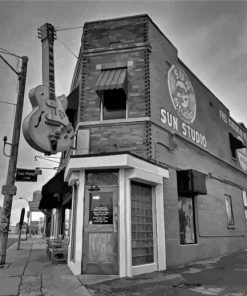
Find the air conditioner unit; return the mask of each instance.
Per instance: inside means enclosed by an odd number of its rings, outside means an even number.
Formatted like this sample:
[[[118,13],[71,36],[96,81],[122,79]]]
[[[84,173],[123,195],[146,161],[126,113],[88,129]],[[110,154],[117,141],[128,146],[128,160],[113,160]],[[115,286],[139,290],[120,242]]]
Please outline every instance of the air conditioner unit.
[[[189,169],[191,170],[185,170],[177,171],[177,178],[178,194],[181,196],[189,196],[201,194],[199,195],[205,195],[207,194],[206,181],[206,175],[202,173],[195,170]]]

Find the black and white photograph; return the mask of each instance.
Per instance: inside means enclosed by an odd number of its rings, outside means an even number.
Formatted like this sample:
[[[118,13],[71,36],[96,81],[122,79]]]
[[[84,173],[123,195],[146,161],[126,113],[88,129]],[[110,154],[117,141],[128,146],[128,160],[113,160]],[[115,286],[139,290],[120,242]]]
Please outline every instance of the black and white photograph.
[[[46,0],[0,0],[0,264],[0,296],[175,296],[213,295],[226,296],[247,296],[247,98],[247,1],[221,0]]]

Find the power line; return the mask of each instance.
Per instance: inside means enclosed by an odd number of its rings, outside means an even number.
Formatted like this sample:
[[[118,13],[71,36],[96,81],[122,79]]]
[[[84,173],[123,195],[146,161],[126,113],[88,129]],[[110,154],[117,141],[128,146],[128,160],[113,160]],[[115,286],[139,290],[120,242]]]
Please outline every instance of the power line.
[[[83,26],[77,26],[79,27],[65,28],[60,28],[62,29],[57,28],[57,30],[55,27],[55,31],[58,31],[56,32],[60,31],[71,30],[76,29],[83,28]]]
[[[56,39],[69,51],[72,55],[78,59],[80,57],[76,56],[76,55],[69,47],[58,38]]]
[[[8,104],[16,106],[16,104],[14,103],[12,103],[0,100],[1,104],[2,103]]]
[[[22,57],[15,54],[5,49],[0,47],[1,53],[14,56],[18,58],[22,58]]]

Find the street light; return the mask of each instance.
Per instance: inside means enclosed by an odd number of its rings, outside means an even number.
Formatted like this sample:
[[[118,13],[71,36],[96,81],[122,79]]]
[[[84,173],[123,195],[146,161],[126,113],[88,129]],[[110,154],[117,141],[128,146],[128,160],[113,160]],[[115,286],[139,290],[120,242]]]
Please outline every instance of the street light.
[[[27,221],[26,235],[26,241],[27,239],[27,234],[29,230],[29,238],[30,236],[30,229],[29,224],[30,212],[30,208],[29,201],[24,197],[19,197],[19,199],[23,199],[27,201],[29,209],[28,214],[27,212],[28,223]]]

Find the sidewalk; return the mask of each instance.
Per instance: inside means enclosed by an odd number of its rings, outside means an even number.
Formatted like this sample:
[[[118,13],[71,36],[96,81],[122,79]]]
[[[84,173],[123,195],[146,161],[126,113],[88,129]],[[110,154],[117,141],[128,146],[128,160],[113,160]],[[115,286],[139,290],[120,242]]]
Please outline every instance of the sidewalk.
[[[2,268],[0,265],[0,296],[91,296],[106,296],[110,295],[119,296],[185,296],[205,295],[234,296],[247,296],[247,250],[208,260],[204,260],[188,265],[175,268],[169,268],[165,271],[136,276],[132,278],[116,278],[112,280],[113,276],[107,276],[85,275],[74,276],[69,269],[66,264],[51,264],[46,255],[46,240],[35,238],[25,241],[21,241],[20,250],[16,250],[16,243],[11,246],[7,251],[7,258],[6,263]]]
[[[46,241],[38,238],[25,241],[21,241],[20,250],[16,250],[16,243],[11,246],[7,251],[6,263],[2,268],[0,265],[0,296],[60,296],[79,296],[90,296],[89,292],[71,272],[66,264],[51,264],[47,257],[45,249],[46,247]]]

